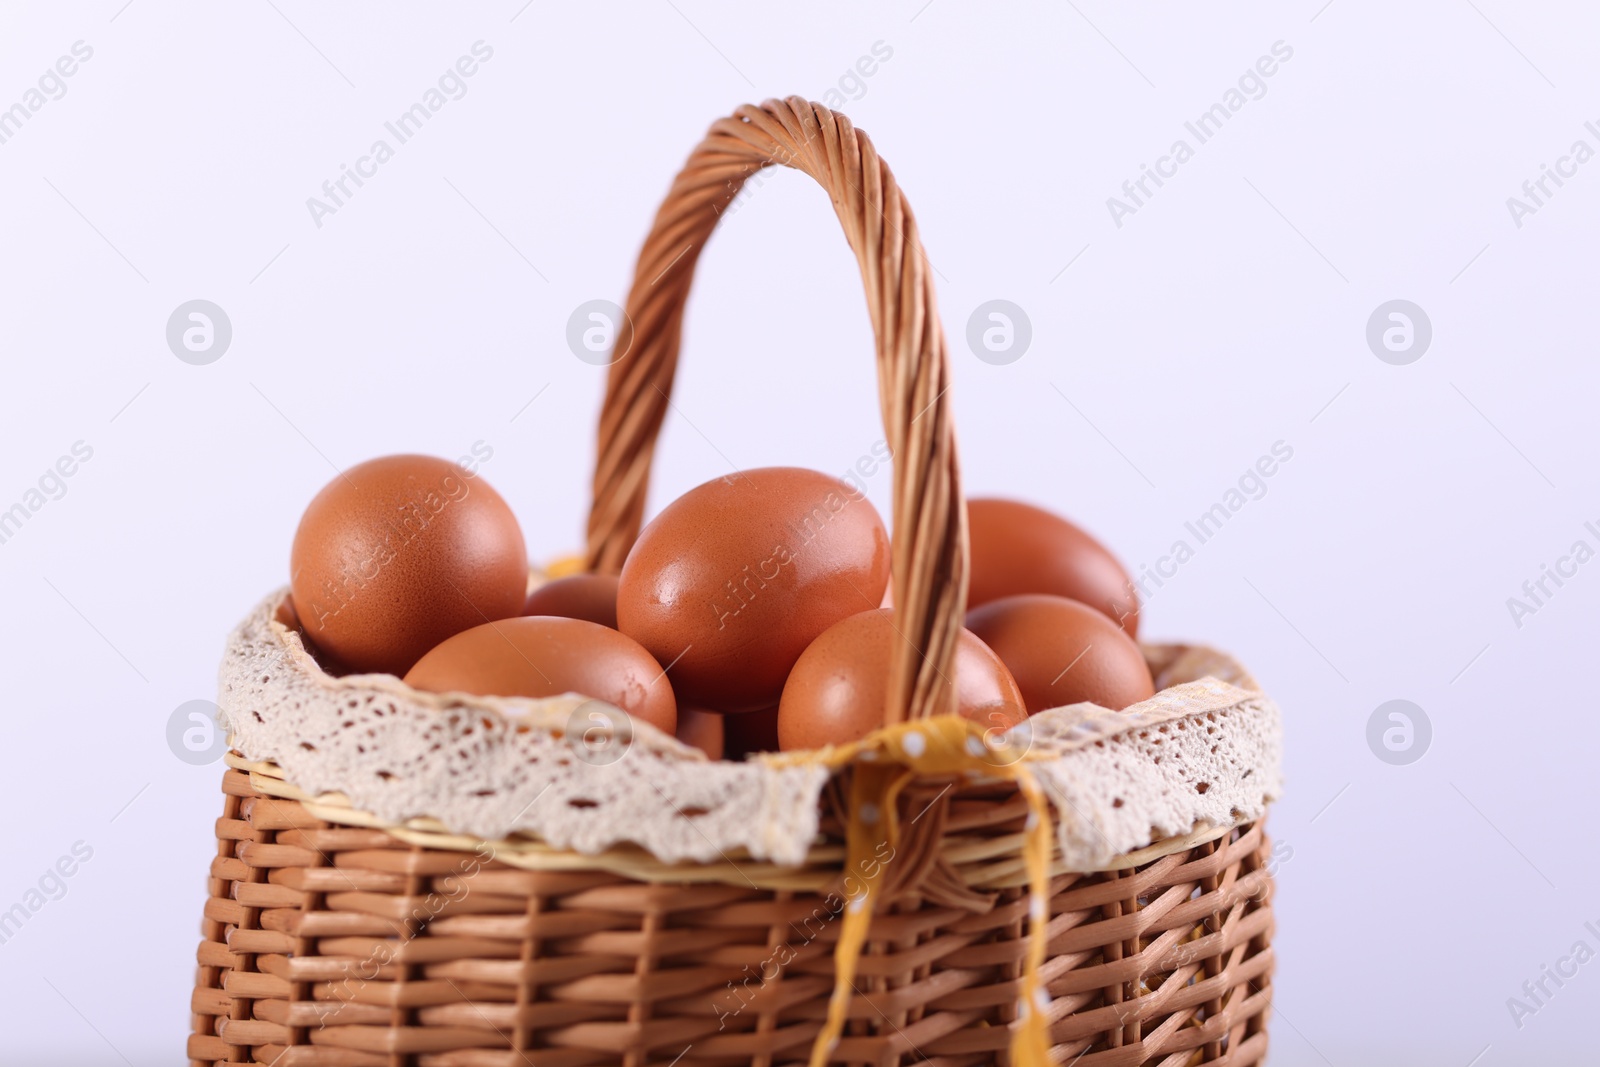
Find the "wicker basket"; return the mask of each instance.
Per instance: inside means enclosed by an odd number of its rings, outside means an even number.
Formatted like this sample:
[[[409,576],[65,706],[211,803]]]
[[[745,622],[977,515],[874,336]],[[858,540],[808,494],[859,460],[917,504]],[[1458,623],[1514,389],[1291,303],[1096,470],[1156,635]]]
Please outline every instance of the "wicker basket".
[[[1265,1057],[1273,964],[1270,855],[1257,804],[1149,833],[1097,863],[1070,842],[1111,823],[1122,798],[1075,797],[1050,752],[1125,763],[1118,773],[1158,777],[1168,731],[1227,735],[1228,710],[1194,701],[1222,684],[1210,678],[1168,688],[1135,717],[1046,712],[1064,746],[994,757],[947,708],[939,671],[948,666],[966,602],[966,530],[948,402],[947,356],[915,219],[867,137],[828,109],[790,97],[718,121],[677,178],[641,254],[628,305],[633,345],[612,367],[602,419],[587,566],[615,572],[638,532],[654,444],[668,403],[692,269],[723,208],[756,169],[784,163],[825,186],[862,269],[876,339],[884,423],[895,460],[893,576],[899,623],[925,657],[898,652],[891,668],[893,722],[867,742],[818,757],[768,757],[771,768],[822,761],[814,836],[797,863],[730,849],[710,863],[658,857],[635,843],[579,852],[520,829],[489,841],[419,811],[374,813],[359,789],[296,786],[295,752],[262,752],[244,724],[262,721],[263,689],[225,685],[221,703],[239,750],[229,754],[194,995],[189,1062],[278,1064],[284,1067],[442,1067],[849,1064],[1027,1065],[1258,1064]],[[302,654],[285,604],[276,604],[283,673],[334,706],[353,694],[396,700],[394,680],[328,679]],[[1276,750],[1261,748],[1218,792],[1249,782],[1263,804],[1276,792]],[[1241,671],[1227,692],[1276,717]],[[488,700],[460,704],[492,726],[502,709]],[[1185,820],[1193,795],[1172,800],[1166,822]],[[1175,651],[1151,646],[1152,666],[1170,669]],[[1114,731],[1143,737],[1140,763]]]

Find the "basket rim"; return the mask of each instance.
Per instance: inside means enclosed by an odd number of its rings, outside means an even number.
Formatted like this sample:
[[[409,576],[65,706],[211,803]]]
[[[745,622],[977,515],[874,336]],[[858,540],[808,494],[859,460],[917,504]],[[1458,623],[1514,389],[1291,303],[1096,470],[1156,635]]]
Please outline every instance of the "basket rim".
[[[336,792],[312,794],[293,785],[276,761],[247,759],[231,749],[224,757],[227,766],[248,775],[252,789],[266,796],[299,802],[311,815],[328,823],[383,831],[408,844],[440,850],[482,852],[487,845],[498,861],[526,870],[601,871],[622,875],[635,880],[667,884],[719,882],[731,885],[790,891],[821,891],[833,880],[846,856],[843,844],[813,846],[803,867],[761,861],[742,849],[730,850],[717,862],[662,862],[640,846],[616,846],[600,853],[584,853],[550,844],[529,833],[494,839],[455,833],[434,817],[416,817],[396,823],[353,806],[348,797]],[[1221,825],[1200,821],[1186,833],[1167,836],[1144,847],[1120,854],[1108,862],[1079,869],[1054,856],[1050,875],[1102,873],[1132,869],[1219,839],[1260,820],[1243,817]],[[1005,875],[968,883],[974,888],[988,890],[1026,886],[1027,874],[1019,868]],[[1020,850],[1021,832],[1000,838],[984,837],[991,852],[1012,855]],[[942,837],[942,843],[961,843],[963,834]]]
[[[550,846],[591,855],[621,846],[639,846],[664,865],[736,855],[795,868],[807,864],[818,830],[817,798],[847,760],[797,759],[794,754],[762,755],[744,763],[712,760],[645,723],[635,724],[629,743],[654,762],[646,764],[667,792],[633,786],[641,807],[601,833],[579,827],[566,812],[526,812],[544,775],[562,773],[539,760],[570,749],[571,714],[584,703],[580,696],[539,700],[424,693],[389,675],[330,676],[317,665],[285,611],[286,591],[279,590],[260,603],[232,634],[221,672],[219,719],[240,759],[278,767],[282,779],[314,798],[342,794],[351,807],[406,832],[438,832],[428,817],[459,837],[490,841],[530,837]],[[1145,644],[1144,649],[1162,688],[1152,699],[1121,713],[1084,704],[1033,715],[1023,724],[1034,750],[1027,761],[1057,807],[1061,850],[1074,870],[1096,870],[1160,841],[1256,819],[1281,790],[1281,725],[1277,708],[1232,659],[1199,646]],[[1201,730],[1236,748],[1234,766],[1219,767],[1209,796],[1168,799],[1182,792],[1159,757],[1128,751],[1135,735],[1195,740]],[[497,748],[476,737],[485,766],[407,761],[397,749],[415,757],[426,731],[459,730],[462,724],[491,726]],[[661,826],[634,825],[670,795],[678,808],[739,802],[740,825],[698,826],[666,841]],[[378,741],[344,735],[346,708],[365,701],[393,710]],[[502,806],[466,802],[467,790],[505,789]],[[374,772],[397,763],[410,777],[393,789]],[[1001,781],[1010,776],[990,765],[987,776],[971,769],[951,771],[979,781]],[[860,750],[848,765],[857,766],[880,753]],[[617,785],[613,774],[595,786],[605,796]],[[1113,796],[1128,796],[1128,808],[1111,812]],[[595,784],[595,768],[568,768]],[[1131,759],[1100,758],[1109,745]],[[938,719],[883,730],[922,729]],[[310,738],[320,746],[308,753],[297,742]],[[1140,790],[1160,808],[1139,803]],[[557,788],[550,802],[569,799]]]

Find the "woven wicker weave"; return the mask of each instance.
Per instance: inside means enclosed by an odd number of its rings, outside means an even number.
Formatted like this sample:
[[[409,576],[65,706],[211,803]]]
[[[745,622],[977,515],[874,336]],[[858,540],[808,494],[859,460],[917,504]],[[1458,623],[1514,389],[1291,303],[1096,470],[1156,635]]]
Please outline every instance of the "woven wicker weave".
[[[1053,848],[1043,793],[1024,766],[930,764],[887,742],[868,754],[833,762],[816,847],[799,869],[727,856],[714,877],[692,863],[664,864],[636,849],[586,856],[522,837],[494,842],[463,838],[429,818],[394,825],[351,806],[341,794],[307,795],[272,762],[229,755],[192,1009],[191,1064],[248,1063],[312,1067],[552,1067],[833,1063],[1125,1067],[1144,1064],[1258,1064],[1264,1059],[1273,954],[1269,850],[1259,819],[1156,841],[1097,870],[1070,870]],[[829,110],[791,97],[717,122],[678,177],[647,239],[628,304],[634,347],[612,367],[603,416],[587,564],[615,571],[639,530],[648,471],[675,370],[682,313],[694,264],[722,209],[756,168],[781,163],[809,173],[827,189],[860,264],[877,339],[884,421],[895,460],[894,585],[902,624],[927,657],[897,654],[889,736],[916,727],[917,750],[951,726],[940,693],[965,603],[966,529],[947,396],[949,369],[924,256],[909,207],[866,137]]]
[[[193,1011],[192,1063],[277,1063],[285,1067],[581,1067],[594,1064],[765,1065],[803,1063],[827,1011],[839,899],[826,894],[723,885],[651,883],[604,870],[524,869],[499,860],[493,849],[453,850],[408,843],[388,831],[339,825],[323,805],[314,816],[269,767],[227,772]],[[1108,872],[1054,875],[1050,885],[1048,986],[1053,1057],[1085,1067],[1165,1063],[1257,1064],[1264,1058],[1272,953],[1268,844],[1258,823],[1205,839],[1164,842]],[[989,888],[964,908],[908,892],[874,922],[846,1032],[832,1061],[880,1065],[1004,1063],[1025,944],[1027,894],[1021,885]],[[902,849],[909,881],[935,856],[982,858],[1010,850],[1028,812],[1014,792],[950,791],[928,782],[904,797],[906,817],[922,832]]]

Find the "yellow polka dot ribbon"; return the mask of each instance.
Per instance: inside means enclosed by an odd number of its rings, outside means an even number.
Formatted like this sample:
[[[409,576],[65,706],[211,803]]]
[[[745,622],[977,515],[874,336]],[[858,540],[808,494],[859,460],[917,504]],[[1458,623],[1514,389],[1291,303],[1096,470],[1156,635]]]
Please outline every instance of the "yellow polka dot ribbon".
[[[1019,1020],[1012,1026],[1011,1061],[1017,1067],[1046,1067],[1048,1061],[1047,995],[1039,975],[1046,954],[1049,913],[1049,864],[1052,842],[1047,800],[1029,767],[1026,737],[1007,735],[952,715],[887,726],[856,743],[816,752],[768,757],[778,765],[819,762],[832,768],[853,767],[846,835],[845,908],[835,955],[835,983],[825,1024],[813,1046],[810,1067],[823,1067],[839,1043],[855,988],[857,967],[899,838],[897,803],[901,791],[918,776],[978,775],[1014,782],[1030,807],[1024,841],[1024,859],[1029,879],[1030,925],[1019,999]]]

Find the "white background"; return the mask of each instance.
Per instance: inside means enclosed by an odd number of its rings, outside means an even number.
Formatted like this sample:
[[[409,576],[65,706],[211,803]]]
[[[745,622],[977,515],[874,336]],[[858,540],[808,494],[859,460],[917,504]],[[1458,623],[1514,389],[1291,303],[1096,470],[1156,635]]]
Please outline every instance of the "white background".
[[[0,754],[0,911],[19,901],[80,840],[94,855],[0,950],[0,1061],[22,1064],[171,1063],[181,1056],[221,765],[188,766],[168,751],[165,723],[180,703],[210,696],[226,631],[285,576],[298,512],[337,467],[396,450],[459,456],[481,439],[495,450],[482,473],[517,509],[536,558],[578,546],[603,370],[576,360],[564,341],[568,314],[587,299],[622,299],[638,244],[674,171],[710,121],[743,102],[790,92],[821,99],[881,40],[893,56],[843,95],[907,189],[937,270],[969,489],[1045,502],[1096,531],[1135,568],[1152,564],[1278,440],[1294,457],[1151,600],[1147,635],[1205,641],[1237,653],[1285,709],[1288,789],[1270,824],[1282,845],[1274,1064],[1398,1063],[1460,1067],[1548,1062],[1592,1049],[1600,963],[1585,967],[1519,1028],[1506,1004],[1600,920],[1595,885],[1592,655],[1600,563],[1590,563],[1517,627],[1506,604],[1600,520],[1594,457],[1594,254],[1600,162],[1588,163],[1518,228],[1505,202],[1600,120],[1599,17],[1578,5],[1477,0],[1187,5],[897,3],[773,8],[684,0],[586,6],[508,0],[459,10],[278,0],[221,5],[105,1],[0,8],[0,108],[13,104],[80,39],[94,55],[0,150],[0,510],[81,439],[94,455],[0,552],[6,728]],[[868,323],[855,267],[824,197],[799,174],[762,183],[720,230],[702,260],[652,506],[734,465],[799,464],[842,473],[879,438]],[[305,204],[480,39],[495,51],[474,78],[336,214],[315,225]],[[1280,40],[1293,58],[1120,229],[1105,204]],[[209,367],[180,363],[164,340],[172,309],[194,297],[216,301],[233,321],[232,347]],[[1417,302],[1433,322],[1432,347],[1407,367],[1381,363],[1364,340],[1369,314],[1395,297]],[[972,309],[996,297],[1026,309],[1034,340],[1014,364],[981,363],[963,339]],[[1434,733],[1424,759],[1392,767],[1368,750],[1368,716],[1397,697],[1425,708]]]

